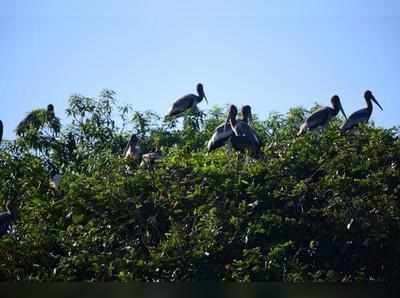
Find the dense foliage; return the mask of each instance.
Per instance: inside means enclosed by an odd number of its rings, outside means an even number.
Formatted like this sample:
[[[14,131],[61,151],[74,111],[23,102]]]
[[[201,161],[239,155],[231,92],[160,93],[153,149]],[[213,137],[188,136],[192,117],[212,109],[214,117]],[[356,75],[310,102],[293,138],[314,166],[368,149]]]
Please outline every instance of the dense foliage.
[[[104,90],[97,99],[78,95],[70,97],[67,115],[71,121],[55,131],[42,123],[14,142],[3,141],[0,150],[0,203],[11,200],[16,216],[12,231],[0,238],[0,280],[94,280],[103,281],[116,280],[165,281],[188,280],[261,281],[331,281],[400,280],[400,151],[399,128],[386,129],[365,125],[347,135],[339,135],[340,119],[333,120],[323,132],[315,131],[300,137],[295,136],[299,126],[308,112],[301,108],[293,108],[285,115],[273,113],[264,121],[256,118],[254,125],[264,145],[262,159],[255,161],[243,154],[223,148],[206,154],[206,143],[216,126],[226,120],[222,108],[215,108],[202,115],[186,115],[182,125],[176,122],[165,123],[155,113],[134,111],[131,107],[116,106],[114,91]],[[132,131],[142,139],[140,145],[143,152],[159,150],[164,157],[154,165],[140,166],[140,162],[123,159],[122,152]],[[60,184],[56,185],[50,181],[57,174],[63,175]]]

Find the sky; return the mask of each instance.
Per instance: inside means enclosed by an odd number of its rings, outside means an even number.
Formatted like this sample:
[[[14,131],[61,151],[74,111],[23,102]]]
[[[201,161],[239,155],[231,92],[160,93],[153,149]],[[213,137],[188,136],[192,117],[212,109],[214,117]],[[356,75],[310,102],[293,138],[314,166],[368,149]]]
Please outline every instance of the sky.
[[[5,138],[15,138],[14,130],[18,122],[32,109],[54,103],[57,115],[64,119],[69,96],[76,93],[95,98],[104,87],[116,91],[119,104],[131,104],[135,110],[151,110],[164,115],[174,100],[185,94],[195,92],[196,83],[202,82],[210,104],[200,103],[200,109],[208,109],[215,105],[224,106],[230,102],[237,105],[250,104],[254,112],[264,118],[271,112],[285,113],[293,106],[311,107],[315,102],[328,106],[332,95],[339,94],[347,115],[365,106],[363,92],[369,88],[385,110],[374,109],[372,119],[377,126],[389,127],[399,125],[400,99],[398,92],[400,85],[400,1],[393,0],[373,1],[365,0],[241,1],[237,0],[167,1],[89,1],[71,0],[67,1],[1,0],[0,5],[0,118],[5,124]]]

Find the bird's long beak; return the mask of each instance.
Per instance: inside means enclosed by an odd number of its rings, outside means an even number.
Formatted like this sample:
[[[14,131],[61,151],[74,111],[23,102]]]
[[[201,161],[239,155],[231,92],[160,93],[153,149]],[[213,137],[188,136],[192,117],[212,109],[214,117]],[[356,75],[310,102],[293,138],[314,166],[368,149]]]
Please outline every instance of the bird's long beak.
[[[377,104],[379,108],[383,111],[383,109],[376,99],[375,98],[374,96],[371,96],[371,99]]]
[[[208,104],[208,100],[205,94],[204,93],[204,98],[207,104]]]
[[[339,103],[339,106],[340,110],[344,116],[347,121],[347,117],[345,113],[341,103]]]

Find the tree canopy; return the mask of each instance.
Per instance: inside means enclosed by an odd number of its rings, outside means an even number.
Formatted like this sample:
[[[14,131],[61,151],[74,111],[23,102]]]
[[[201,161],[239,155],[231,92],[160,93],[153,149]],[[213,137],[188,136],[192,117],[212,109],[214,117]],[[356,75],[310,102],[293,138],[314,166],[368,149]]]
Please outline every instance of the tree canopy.
[[[315,282],[324,281],[392,281],[400,279],[400,150],[399,127],[384,129],[368,123],[345,135],[338,133],[342,118],[333,119],[322,132],[315,131],[296,138],[299,126],[310,111],[297,107],[285,114],[271,113],[265,120],[254,117],[254,126],[263,144],[261,160],[253,160],[244,153],[222,148],[208,154],[206,144],[216,127],[225,121],[225,108],[215,107],[203,114],[186,114],[182,126],[175,121],[162,123],[161,117],[150,111],[136,111],[130,106],[118,106],[115,91],[105,90],[96,98],[79,95],[70,96],[67,112],[69,123],[38,123],[14,141],[3,141],[0,148],[0,204],[10,200],[15,214],[11,232],[0,238],[0,280],[69,281],[167,281],[194,280]],[[122,153],[132,133],[136,133],[141,140],[139,145],[142,152],[159,151],[163,157],[153,165],[140,166],[140,162],[123,158]],[[60,184],[52,182],[56,175],[61,175]]]

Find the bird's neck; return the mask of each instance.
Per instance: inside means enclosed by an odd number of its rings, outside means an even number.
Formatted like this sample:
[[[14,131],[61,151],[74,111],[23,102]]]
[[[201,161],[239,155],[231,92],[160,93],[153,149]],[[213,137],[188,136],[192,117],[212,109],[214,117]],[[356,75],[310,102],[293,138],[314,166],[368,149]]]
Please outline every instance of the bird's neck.
[[[229,122],[231,126],[231,127],[235,127],[237,123],[236,116],[232,116],[232,114],[229,118]]]
[[[200,94],[196,96],[196,100],[198,104],[199,103],[203,100],[204,97]]]
[[[339,106],[338,105],[334,105],[333,108],[333,115],[336,116],[339,112]]]
[[[372,105],[372,101],[368,98],[366,99],[367,105],[367,109],[369,113],[371,113],[373,108]]]

